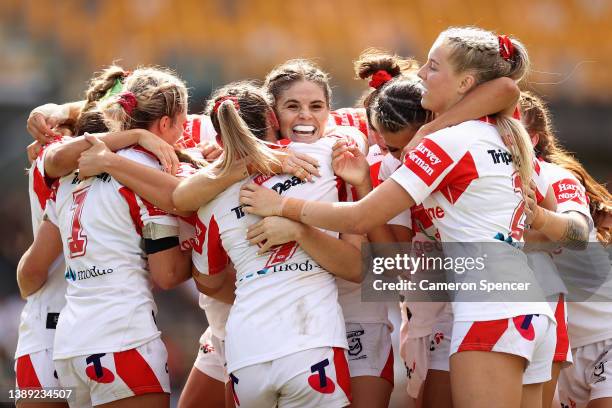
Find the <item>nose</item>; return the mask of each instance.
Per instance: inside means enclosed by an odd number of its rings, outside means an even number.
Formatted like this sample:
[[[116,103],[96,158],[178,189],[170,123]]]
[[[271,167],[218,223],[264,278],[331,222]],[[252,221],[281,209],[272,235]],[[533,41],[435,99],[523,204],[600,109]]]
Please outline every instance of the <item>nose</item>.
[[[299,113],[299,117],[302,119],[308,119],[312,117],[312,113],[309,108],[302,108]]]
[[[417,71],[417,75],[421,80],[425,80],[425,73],[424,75],[426,65],[424,65]]]

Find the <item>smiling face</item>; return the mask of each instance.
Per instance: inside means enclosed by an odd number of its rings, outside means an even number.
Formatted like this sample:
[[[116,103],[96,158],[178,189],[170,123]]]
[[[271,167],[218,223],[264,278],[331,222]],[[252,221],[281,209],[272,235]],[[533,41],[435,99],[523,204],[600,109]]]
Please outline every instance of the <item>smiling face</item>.
[[[330,113],[329,104],[325,96],[325,92],[321,86],[313,82],[307,81],[299,81],[294,83],[280,94],[277,100],[276,110],[280,126],[280,130],[281,136],[295,142],[306,143],[312,143],[320,138],[324,133],[326,124]]]
[[[451,49],[446,43],[439,38],[432,47],[429,53],[427,63],[418,71],[418,75],[422,82],[424,90],[421,103],[423,107],[436,113],[443,113],[464,97],[466,91],[462,85],[465,76],[455,72],[449,58]]]

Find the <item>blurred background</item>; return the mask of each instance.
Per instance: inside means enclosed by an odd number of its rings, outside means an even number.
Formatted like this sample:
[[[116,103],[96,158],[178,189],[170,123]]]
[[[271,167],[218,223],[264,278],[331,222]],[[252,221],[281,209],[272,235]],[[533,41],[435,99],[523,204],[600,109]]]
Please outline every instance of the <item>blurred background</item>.
[[[210,91],[230,81],[249,78],[262,79],[271,68],[289,58],[304,57],[313,58],[332,75],[334,108],[352,106],[368,84],[354,79],[352,62],[364,48],[376,46],[425,62],[428,50],[440,31],[451,25],[475,25],[517,37],[526,44],[532,59],[532,73],[522,86],[542,94],[550,103],[559,137],[599,181],[606,182],[612,179],[612,11],[612,0],[460,0],[112,0],[1,0],[0,8],[0,119],[4,129],[4,146],[0,151],[0,220],[0,386],[14,384],[13,357],[17,336],[18,319],[23,303],[17,294],[15,270],[19,258],[32,240],[27,189],[25,146],[31,141],[24,128],[28,114],[35,106],[48,102],[61,102],[82,99],[85,86],[92,73],[116,60],[127,69],[142,64],[155,64],[173,68],[190,86],[192,113],[200,112]],[[177,396],[197,352],[197,340],[207,324],[190,287],[156,295],[160,311],[159,324],[170,352],[172,381]],[[403,366],[396,364],[398,378],[406,375]],[[398,393],[392,405],[405,407]]]

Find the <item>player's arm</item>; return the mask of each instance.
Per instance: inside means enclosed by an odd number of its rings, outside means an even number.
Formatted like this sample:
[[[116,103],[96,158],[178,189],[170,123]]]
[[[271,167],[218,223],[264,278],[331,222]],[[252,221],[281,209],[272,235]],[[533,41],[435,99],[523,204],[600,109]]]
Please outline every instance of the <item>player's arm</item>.
[[[220,301],[229,304],[233,304],[235,297],[235,289],[236,273],[232,264],[228,264],[223,271],[214,275],[201,274],[200,272],[194,264],[192,271],[192,275],[197,288],[201,293]]]
[[[129,146],[136,144],[140,145],[155,155],[167,171],[175,174],[178,167],[178,159],[173,147],[149,131],[142,129],[133,129],[124,131],[107,133],[97,135],[98,139],[102,141],[111,151],[116,151]],[[47,177],[54,178],[62,177],[77,168],[80,155],[92,146],[85,136],[80,136],[65,142],[55,144],[49,147],[48,151],[45,156],[45,173]]]
[[[242,161],[242,160],[235,163],[228,174],[221,178],[215,177],[207,170],[203,170],[181,181],[172,195],[172,199],[175,207],[179,210],[184,211],[194,211],[205,205],[230,186],[246,178],[249,174],[253,174],[255,170],[248,162],[248,160]],[[277,153],[280,165],[272,171],[276,173],[285,173],[292,174],[303,180],[312,181],[312,175],[319,176],[318,166],[318,162],[314,159],[307,155],[279,149],[274,151]]]
[[[159,287],[165,290],[171,289],[177,286],[191,277],[191,253],[180,249],[178,236],[168,236],[166,237],[154,239],[150,238],[145,238],[145,250],[148,255],[149,267],[150,273],[153,280]]]
[[[90,135],[86,137],[92,146],[82,153],[78,161],[80,176],[87,177],[103,173],[107,173],[114,177],[119,183],[129,188],[138,195],[166,212],[176,215],[187,216],[192,213],[176,211],[171,198],[174,190],[180,181],[177,177],[111,152],[98,138]]]
[[[571,211],[560,213],[555,212],[554,210],[548,209],[538,204],[532,194],[529,194],[526,200],[527,202],[525,211],[530,222],[530,227],[544,236],[546,239],[559,244],[566,248],[578,250],[586,249],[588,244],[589,228],[589,223],[584,215],[576,211]],[[542,237],[533,234],[529,237],[533,240],[539,240],[543,241]],[[551,189],[549,189],[546,196],[549,196]]]
[[[241,162],[236,162],[226,176],[218,178],[213,177],[208,170],[204,169],[180,181],[172,192],[171,196],[173,207],[180,211],[195,211],[212,200],[226,189],[248,176],[248,172],[245,163]]]
[[[249,227],[247,237],[252,244],[261,246],[259,252],[264,253],[274,246],[296,241],[302,248],[309,255],[320,265],[329,272],[343,279],[357,283],[362,282],[360,245],[365,241],[364,236],[344,234],[340,240],[318,229],[280,217],[268,217]]]
[[[26,128],[33,138],[44,144],[49,142],[62,135],[57,132],[53,131],[53,128],[66,122],[72,121],[76,121],[86,101],[77,101],[60,105],[49,103],[38,107],[32,110],[28,118]]]
[[[520,95],[520,89],[514,80],[506,77],[502,77],[488,81],[477,86],[463,98],[460,102],[456,104],[447,111],[435,117],[431,122],[427,123],[420,128],[415,136],[404,149],[406,153],[413,148],[426,136],[439,130],[470,120],[478,119],[483,116],[499,113],[506,116],[512,116],[516,108]]]
[[[365,234],[372,229],[386,223],[402,211],[414,205],[415,201],[405,189],[392,179],[388,179],[369,194],[358,202],[340,202],[334,203],[326,202],[310,201],[294,198],[282,198],[274,191],[252,183],[243,186],[240,193],[240,201],[244,206],[244,212],[264,216],[271,216],[276,215],[328,230],[356,234]]]
[[[32,244],[20,259],[17,269],[17,280],[21,296],[25,298],[40,289],[46,281],[49,269],[54,261],[62,254],[62,244],[59,230],[53,223],[48,220],[44,220],[41,224],[35,236]]]

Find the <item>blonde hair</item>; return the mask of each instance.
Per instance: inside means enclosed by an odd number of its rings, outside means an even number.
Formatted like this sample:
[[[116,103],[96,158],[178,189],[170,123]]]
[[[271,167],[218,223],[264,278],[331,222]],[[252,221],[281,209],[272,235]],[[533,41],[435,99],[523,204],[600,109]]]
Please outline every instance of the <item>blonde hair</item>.
[[[187,105],[188,97],[185,83],[170,70],[159,67],[139,67],[125,78],[122,93],[103,99],[97,103],[96,109],[102,112],[107,127],[112,131],[118,131],[132,129],[146,129],[156,120],[166,116],[174,120],[177,115],[187,111]],[[124,93],[130,93],[134,95],[136,102],[135,106],[129,113],[120,102]]]
[[[527,74],[530,63],[527,51],[523,44],[515,38],[510,38],[514,51],[510,57],[505,60],[500,54],[500,39],[492,32],[475,27],[452,27],[441,33],[437,41],[441,41],[450,48],[449,59],[450,63],[456,73],[470,72],[474,75],[477,84],[501,77],[508,77],[518,82]],[[532,178],[534,156],[529,135],[520,121],[497,113],[496,118],[496,127],[505,144],[512,154],[514,165],[519,174],[523,186],[528,186]]]
[[[227,174],[235,163],[239,160],[247,158],[257,172],[264,174],[275,173],[274,169],[280,167],[280,162],[278,158],[281,154],[272,150],[264,140],[267,132],[267,116],[271,111],[270,105],[262,89],[251,82],[243,81],[230,84],[216,91],[208,104],[207,113],[211,118],[212,123],[220,138],[223,146],[223,154],[211,167],[211,172],[214,168],[214,177],[222,177]]]
[[[591,176],[577,159],[561,146],[555,134],[549,112],[545,102],[538,95],[528,92],[521,92],[520,105],[523,122],[530,133],[538,135],[538,144],[534,147],[539,157],[546,161],[560,166],[573,173],[585,188],[589,202],[590,212],[597,230],[597,239],[606,246],[612,242],[612,234],[609,228],[604,227],[605,218],[612,215],[612,196],[605,186],[599,183]]]

